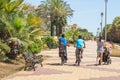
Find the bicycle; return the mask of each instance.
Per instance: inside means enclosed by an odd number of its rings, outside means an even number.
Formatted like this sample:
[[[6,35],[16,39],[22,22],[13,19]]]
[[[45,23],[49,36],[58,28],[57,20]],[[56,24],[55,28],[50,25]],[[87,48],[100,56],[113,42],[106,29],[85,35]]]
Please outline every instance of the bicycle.
[[[80,64],[82,56],[82,49],[76,49],[76,62],[75,62],[79,67],[80,65]]]
[[[65,65],[64,64],[66,60],[65,59],[65,54],[64,45],[62,43],[59,47],[59,54],[61,58],[61,65]]]

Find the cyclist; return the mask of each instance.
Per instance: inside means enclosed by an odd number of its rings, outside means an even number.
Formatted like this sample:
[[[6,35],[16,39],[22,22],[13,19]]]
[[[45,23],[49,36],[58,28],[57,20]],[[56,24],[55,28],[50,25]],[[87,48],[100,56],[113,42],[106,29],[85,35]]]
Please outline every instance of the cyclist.
[[[75,50],[76,59],[75,64],[78,63],[78,64],[79,66],[79,64],[81,60],[82,57],[83,59],[83,48],[85,48],[85,41],[83,40],[81,35],[79,35],[77,40],[75,41],[74,46],[75,47],[76,45],[76,52]],[[80,59],[79,60],[79,58],[80,58]],[[78,62],[78,61],[79,61],[79,62]]]
[[[64,34],[63,33],[61,38],[59,38],[59,44],[63,44],[64,46],[64,56],[65,62],[67,62],[67,58],[68,60],[67,55],[67,41],[68,43],[67,37],[66,39]]]

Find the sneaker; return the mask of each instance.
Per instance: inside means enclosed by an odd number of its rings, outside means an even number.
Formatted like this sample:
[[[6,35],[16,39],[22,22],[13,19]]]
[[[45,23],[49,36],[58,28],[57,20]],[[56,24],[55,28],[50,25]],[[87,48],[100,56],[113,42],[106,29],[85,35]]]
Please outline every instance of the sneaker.
[[[83,58],[83,56],[80,57]]]
[[[95,66],[98,66],[98,64],[95,64]]]
[[[65,60],[64,63],[67,63],[67,60]]]
[[[76,65],[77,61],[77,59],[75,62]]]

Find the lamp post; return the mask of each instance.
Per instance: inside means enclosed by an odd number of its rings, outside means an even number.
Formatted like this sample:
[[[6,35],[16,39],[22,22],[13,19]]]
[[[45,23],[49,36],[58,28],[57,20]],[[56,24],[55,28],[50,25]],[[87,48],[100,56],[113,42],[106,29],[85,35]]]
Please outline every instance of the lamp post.
[[[105,41],[107,41],[107,6],[108,0],[105,0]]]
[[[99,28],[97,28],[97,35],[96,35],[98,39],[99,35]]]
[[[101,24],[100,22],[101,28],[101,37],[102,35],[102,26],[103,16],[103,12],[101,12]]]

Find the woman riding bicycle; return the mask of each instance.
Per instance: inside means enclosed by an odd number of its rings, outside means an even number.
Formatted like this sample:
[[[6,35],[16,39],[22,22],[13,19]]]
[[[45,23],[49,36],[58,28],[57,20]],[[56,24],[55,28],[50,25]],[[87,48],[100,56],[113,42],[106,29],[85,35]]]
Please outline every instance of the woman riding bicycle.
[[[68,59],[67,56],[67,45],[68,41],[66,37],[65,39],[65,35],[63,33],[61,38],[59,38],[59,55],[61,53],[61,49],[63,54],[64,52],[64,56],[63,56],[65,61],[64,62],[66,63]],[[63,51],[62,49],[63,46]]]

